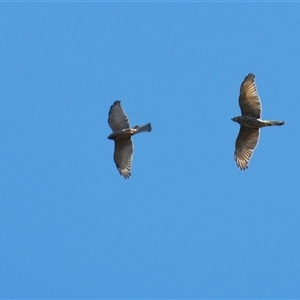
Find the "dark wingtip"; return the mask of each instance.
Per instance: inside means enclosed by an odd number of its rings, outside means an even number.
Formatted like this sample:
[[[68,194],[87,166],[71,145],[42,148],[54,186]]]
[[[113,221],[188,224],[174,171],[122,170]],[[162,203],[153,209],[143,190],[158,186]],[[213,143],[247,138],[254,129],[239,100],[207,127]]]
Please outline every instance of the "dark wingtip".
[[[114,106],[120,106],[121,101],[120,100],[116,100],[116,102],[115,100],[111,107],[112,108]]]
[[[249,80],[254,80],[255,78],[255,77],[254,73],[250,73],[245,77],[244,81]]]
[[[113,107],[118,106],[120,106],[121,101],[119,100],[118,100],[114,101],[114,102],[110,107],[109,111],[108,116],[110,116],[111,112],[113,108]]]

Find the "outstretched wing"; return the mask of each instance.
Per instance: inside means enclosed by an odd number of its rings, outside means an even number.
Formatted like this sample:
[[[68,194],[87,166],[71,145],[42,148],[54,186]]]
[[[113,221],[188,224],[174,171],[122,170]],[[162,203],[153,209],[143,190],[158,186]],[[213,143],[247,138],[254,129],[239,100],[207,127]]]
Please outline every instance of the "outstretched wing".
[[[113,104],[110,108],[109,112],[108,121],[109,125],[111,128],[113,132],[121,130],[130,127],[128,118],[123,109],[121,106],[120,101],[118,100],[113,103]]]
[[[255,79],[255,75],[251,73],[249,73],[245,78],[241,85],[240,89],[239,102],[240,107],[242,116],[251,116],[256,118],[260,118],[261,114],[261,103],[257,90],[254,79]]]
[[[248,168],[248,164],[251,158],[255,148],[256,148],[259,140],[259,129],[252,129],[241,125],[240,130],[238,136],[236,140],[234,157],[236,162],[238,166],[241,170],[244,170]]]
[[[116,165],[119,172],[125,179],[129,178],[131,174],[131,170],[133,153],[133,144],[131,138],[127,138],[129,139],[124,139],[116,140],[115,143],[114,160]]]

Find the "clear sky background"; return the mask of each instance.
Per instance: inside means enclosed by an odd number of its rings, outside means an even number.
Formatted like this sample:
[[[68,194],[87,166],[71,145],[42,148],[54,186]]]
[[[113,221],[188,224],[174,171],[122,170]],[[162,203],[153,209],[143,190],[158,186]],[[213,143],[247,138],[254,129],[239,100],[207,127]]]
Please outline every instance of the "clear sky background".
[[[0,3],[1,77],[1,195],[0,298],[300,298],[300,249],[300,141],[299,137],[300,95],[300,3],[68,3]],[[285,126],[262,129],[260,141],[247,171],[239,171],[233,158],[234,144],[240,127],[230,119],[240,114],[238,99],[240,84],[249,72],[254,72],[263,107],[263,118],[285,120]],[[107,122],[109,106],[118,98],[121,102],[133,125],[151,122],[153,131],[134,136],[135,151],[131,178],[127,180],[120,176],[113,161],[113,142],[106,138],[111,132]]]

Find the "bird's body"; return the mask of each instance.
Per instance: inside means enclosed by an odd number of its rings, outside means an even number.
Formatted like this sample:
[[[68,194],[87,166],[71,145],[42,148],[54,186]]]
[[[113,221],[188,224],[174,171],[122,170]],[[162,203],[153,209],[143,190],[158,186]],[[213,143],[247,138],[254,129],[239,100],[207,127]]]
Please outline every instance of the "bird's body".
[[[240,124],[240,130],[238,136],[236,140],[234,157],[237,164],[240,169],[243,170],[247,169],[254,150],[257,146],[259,139],[259,129],[263,127],[270,126],[280,126],[285,123],[284,121],[262,120],[261,117],[261,103],[257,91],[254,79],[255,79],[255,74],[249,73],[245,78],[241,85],[240,89],[239,104],[241,111],[242,115],[232,118],[233,121]]]
[[[129,178],[131,174],[131,170],[133,153],[133,145],[131,137],[136,134],[142,132],[151,132],[152,128],[150,123],[142,126],[137,125],[131,128],[130,127],[128,118],[122,108],[119,100],[116,100],[110,108],[108,120],[109,125],[113,131],[108,137],[108,139],[114,140],[115,144],[114,159],[115,163],[120,174],[125,178]]]
[[[272,126],[276,125],[279,126],[284,124],[284,122],[282,121],[271,121],[261,120],[261,119],[249,116],[236,116],[238,117],[234,117],[232,120],[238,123],[242,126],[244,126],[248,128],[257,129],[268,126]]]
[[[116,131],[112,133],[108,136],[108,139],[115,140],[125,139],[130,137],[138,133],[146,131],[146,132],[150,132],[151,130],[151,123],[149,123],[142,126],[137,125],[132,128],[128,128]]]
[[[120,130],[112,133],[108,136],[108,139],[113,140],[119,140],[129,138],[131,137],[130,129],[122,129],[124,130]]]

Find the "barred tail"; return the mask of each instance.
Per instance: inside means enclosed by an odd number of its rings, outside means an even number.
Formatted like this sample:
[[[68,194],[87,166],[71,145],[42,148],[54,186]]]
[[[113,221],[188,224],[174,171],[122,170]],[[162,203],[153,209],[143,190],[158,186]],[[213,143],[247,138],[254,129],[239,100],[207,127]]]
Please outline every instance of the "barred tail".
[[[283,121],[268,121],[270,122],[270,126],[275,126],[273,125],[277,126],[280,126],[285,124],[285,122]]]

